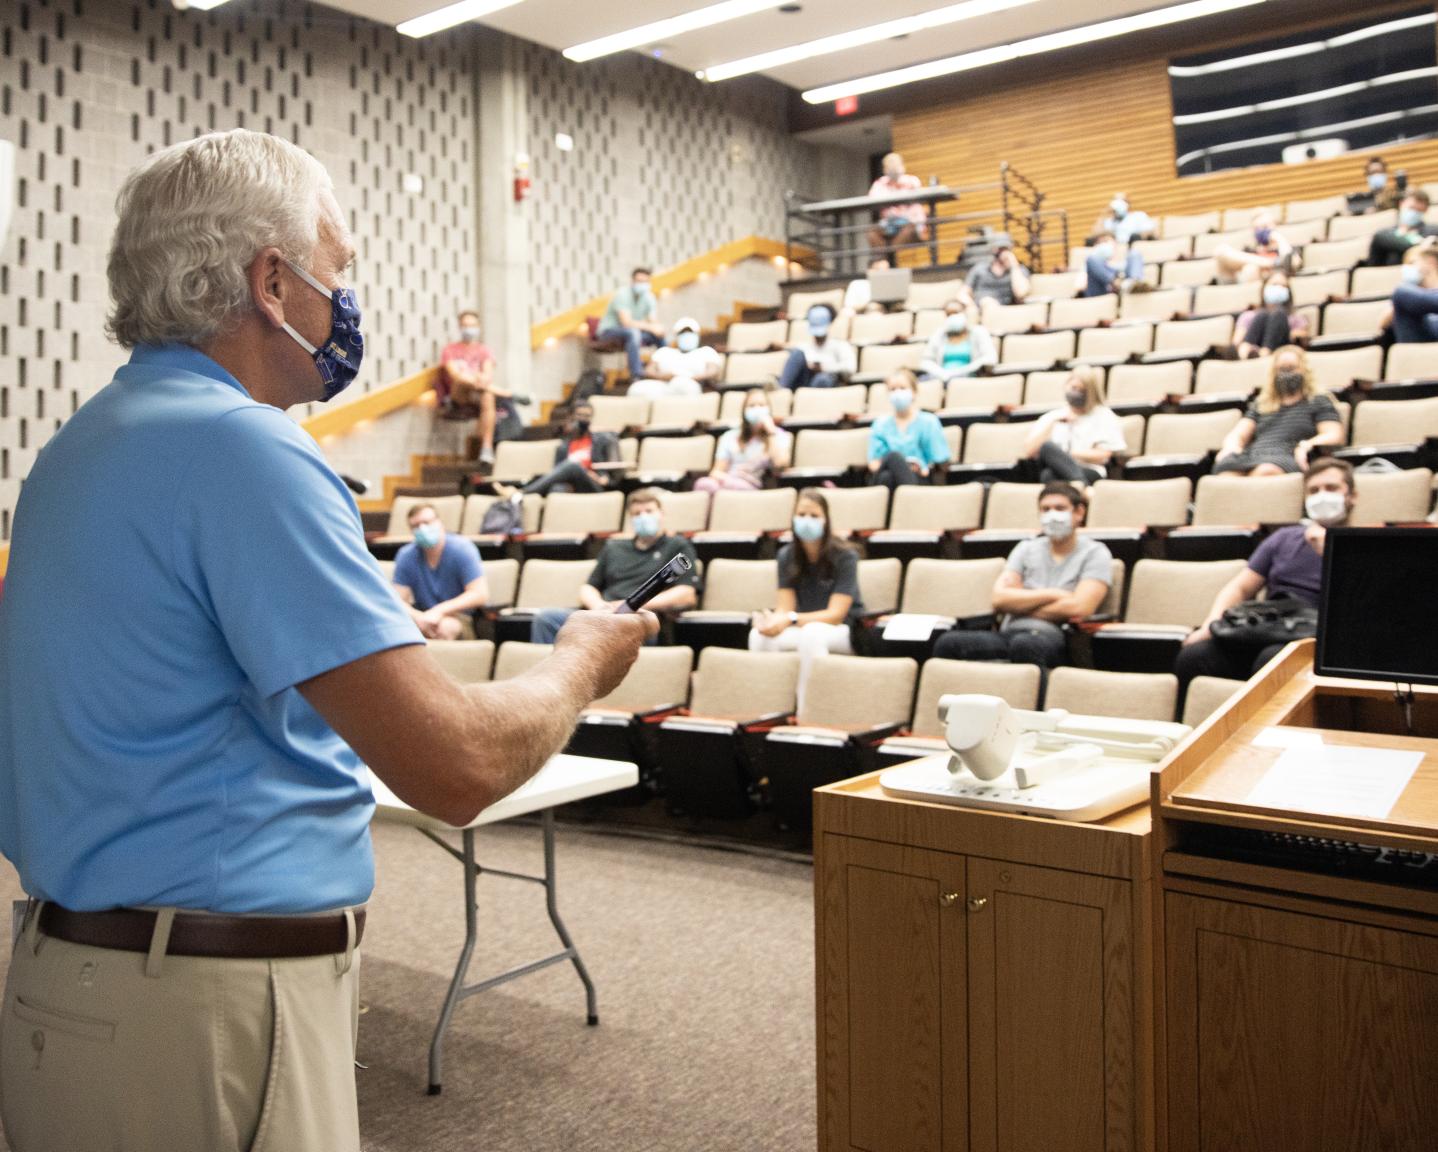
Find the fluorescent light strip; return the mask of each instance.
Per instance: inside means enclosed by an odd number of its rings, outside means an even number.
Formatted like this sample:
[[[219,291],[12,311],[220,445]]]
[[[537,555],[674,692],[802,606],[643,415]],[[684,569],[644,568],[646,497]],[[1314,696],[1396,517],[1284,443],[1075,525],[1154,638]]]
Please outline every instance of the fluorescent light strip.
[[[563,55],[572,61],[581,62],[662,41],[674,36],[701,29],[776,7],[785,0],[726,0],[718,3],[563,49]]]
[[[858,95],[1065,48],[1255,5],[1265,0],[1193,0],[1187,3],[959,55],[810,90],[803,93],[804,100],[812,104],[826,103],[850,95]]]
[[[460,0],[460,1],[397,24],[396,31],[404,35],[416,38],[424,37],[479,18],[516,4],[521,0]]]
[[[1421,15],[1375,25],[1337,36],[1324,41],[1308,42],[1279,49],[1232,58],[1196,66],[1169,66],[1169,75],[1179,77],[1195,77],[1250,67],[1259,64],[1311,54],[1328,49],[1342,47],[1361,40],[1438,22],[1438,12]]]
[[[1322,101],[1382,86],[1438,76],[1438,68],[1425,68],[1381,76],[1368,81],[1352,83],[1314,92],[1203,113],[1174,116],[1173,123],[1180,126],[1237,118],[1255,113]]]
[[[1194,160],[1207,156],[1237,151],[1272,143],[1293,143],[1308,139],[1320,139],[1333,133],[1426,115],[1438,112],[1438,104],[1379,114],[1351,120],[1324,125],[1299,131],[1234,141],[1181,155],[1176,159],[1176,166],[1180,167]]]
[[[695,72],[700,79],[716,82],[755,72],[768,70],[799,61],[846,50],[909,34],[1027,5],[1036,0],[966,0],[958,4],[833,35],[721,64]]]
[[[210,10],[218,7],[228,1],[226,0],[189,0],[185,7],[195,10]]]

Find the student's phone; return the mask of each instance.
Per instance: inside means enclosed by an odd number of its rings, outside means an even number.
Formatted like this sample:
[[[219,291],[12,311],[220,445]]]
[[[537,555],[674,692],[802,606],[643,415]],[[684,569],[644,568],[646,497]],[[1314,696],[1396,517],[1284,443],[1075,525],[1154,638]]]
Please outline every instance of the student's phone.
[[[671,587],[685,574],[691,571],[693,566],[687,556],[681,554],[675,556],[657,570],[632,594],[623,601],[614,611],[620,614],[638,612],[644,605],[661,592]]]

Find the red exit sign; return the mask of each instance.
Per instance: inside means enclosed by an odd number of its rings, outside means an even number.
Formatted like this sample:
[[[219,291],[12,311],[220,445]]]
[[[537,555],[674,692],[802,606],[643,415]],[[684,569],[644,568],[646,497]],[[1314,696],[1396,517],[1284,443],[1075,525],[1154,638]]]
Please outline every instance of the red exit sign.
[[[840,98],[835,101],[835,114],[838,116],[846,116],[851,115],[857,112],[859,105],[858,95],[851,95]]]

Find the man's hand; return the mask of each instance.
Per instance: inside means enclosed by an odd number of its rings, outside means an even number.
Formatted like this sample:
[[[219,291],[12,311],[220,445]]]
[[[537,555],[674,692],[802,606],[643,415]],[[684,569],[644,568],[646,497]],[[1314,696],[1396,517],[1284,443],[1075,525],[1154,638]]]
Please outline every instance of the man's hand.
[[[590,679],[589,701],[601,698],[614,691],[634,663],[644,642],[659,632],[658,618],[648,611],[630,614],[607,612],[580,611],[571,615],[555,638],[554,657],[576,661]]]
[[[1323,555],[1326,532],[1326,527],[1316,523],[1311,523],[1305,527],[1304,535],[1306,541],[1319,557]]]
[[[1211,633],[1208,622],[1205,623],[1196,628],[1185,637],[1182,642],[1182,647],[1187,647],[1203,641],[1211,639]]]

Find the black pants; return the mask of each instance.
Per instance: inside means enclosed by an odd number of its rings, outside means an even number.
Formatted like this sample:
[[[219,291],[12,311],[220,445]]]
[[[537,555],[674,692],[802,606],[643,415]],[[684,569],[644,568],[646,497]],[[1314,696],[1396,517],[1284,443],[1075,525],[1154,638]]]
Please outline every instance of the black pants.
[[[607,490],[605,485],[593,477],[583,466],[572,460],[566,460],[550,472],[526,484],[521,491],[527,494],[547,495],[553,490],[595,493]]]
[[[1038,460],[1041,466],[1041,479],[1045,482],[1056,480],[1074,482],[1086,485],[1094,482],[1103,477],[1103,473],[1096,469],[1085,465],[1077,461],[1059,445],[1052,441],[1046,441],[1041,446],[1038,455]]]
[[[918,474],[910,463],[898,451],[891,451],[882,458],[878,470],[871,476],[871,483],[884,485],[892,489],[898,486],[914,484],[920,480]]]
[[[1278,644],[1265,647],[1254,655],[1249,655],[1221,646],[1209,638],[1181,648],[1175,661],[1174,670],[1182,691],[1186,691],[1188,683],[1196,676],[1205,676],[1243,680],[1248,678],[1271,659],[1284,645]]]
[[[1404,255],[1411,245],[1409,239],[1394,229],[1386,229],[1375,233],[1371,241],[1367,262],[1369,266],[1394,266],[1402,264]]]
[[[996,632],[953,629],[941,636],[935,643],[934,654],[937,658],[978,661],[1004,661],[1035,664],[1043,668],[1050,668],[1064,663],[1067,655],[1067,640],[1056,626],[1053,630],[1033,631],[1014,629]]]

